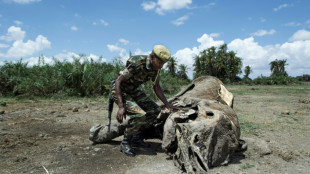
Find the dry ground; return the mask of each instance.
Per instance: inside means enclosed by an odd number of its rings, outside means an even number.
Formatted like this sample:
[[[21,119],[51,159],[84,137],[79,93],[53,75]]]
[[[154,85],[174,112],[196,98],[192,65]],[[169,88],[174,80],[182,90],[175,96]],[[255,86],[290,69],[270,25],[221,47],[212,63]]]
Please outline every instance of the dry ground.
[[[133,158],[124,156],[119,150],[120,137],[108,144],[93,144],[88,139],[89,128],[96,123],[106,124],[106,102],[104,98],[88,99],[53,100],[25,99],[21,100],[4,98],[0,98],[0,101],[6,101],[7,107],[0,106],[0,173],[55,173],[102,173],[106,174],[113,173],[124,173],[131,174],[148,173],[173,174],[182,172],[173,165],[173,161],[161,150],[160,140],[155,139],[147,140],[152,145],[150,149],[137,149],[137,156]],[[241,153],[236,153],[231,162],[226,166],[217,167],[210,170],[209,173],[309,173],[310,167],[310,104],[306,102],[310,100],[310,84],[286,86],[226,86],[235,96],[234,109],[238,115],[242,131],[242,137],[248,144],[248,151]]]

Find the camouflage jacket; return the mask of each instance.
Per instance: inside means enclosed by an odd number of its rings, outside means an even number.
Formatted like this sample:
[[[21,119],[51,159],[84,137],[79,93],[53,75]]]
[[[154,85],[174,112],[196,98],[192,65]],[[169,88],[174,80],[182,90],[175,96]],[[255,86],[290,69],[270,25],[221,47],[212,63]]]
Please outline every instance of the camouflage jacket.
[[[134,92],[140,85],[150,80],[155,81],[159,72],[159,70],[154,70],[151,65],[150,58],[149,56],[143,55],[135,55],[137,56],[132,56],[127,60],[126,64],[126,68],[122,71],[120,71],[120,75],[122,75],[125,77],[126,81],[121,84],[121,88],[123,92],[130,93]]]

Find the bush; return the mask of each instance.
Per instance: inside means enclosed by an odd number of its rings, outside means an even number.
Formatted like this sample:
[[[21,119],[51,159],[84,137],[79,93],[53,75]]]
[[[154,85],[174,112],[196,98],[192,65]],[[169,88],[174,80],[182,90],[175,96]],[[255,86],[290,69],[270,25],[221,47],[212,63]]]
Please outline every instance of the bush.
[[[268,77],[262,76],[258,77],[251,82],[255,84],[266,85],[285,85],[298,83],[298,82],[295,78],[283,75],[279,76],[272,76]]]
[[[298,81],[309,82],[310,82],[310,75],[305,74],[301,76],[297,76],[296,78]]]
[[[80,96],[80,97],[87,96],[107,95],[109,91],[111,81],[117,78],[118,74],[124,67],[123,63],[117,58],[111,63],[102,62],[98,61],[88,60],[81,54],[80,57],[76,57],[72,63],[65,61],[61,62],[55,59],[53,65],[44,64],[44,57],[40,57],[38,65],[30,67],[26,63],[22,63],[22,60],[15,63],[11,62],[5,62],[5,64],[0,67],[0,96],[16,96],[20,95],[27,96],[49,96],[53,95]],[[179,91],[182,85],[186,85],[190,82],[188,81],[172,75],[167,72],[162,70],[161,73],[161,84],[163,92],[169,95],[173,95]],[[150,82],[141,87],[153,98],[157,97],[152,91],[152,83]]]

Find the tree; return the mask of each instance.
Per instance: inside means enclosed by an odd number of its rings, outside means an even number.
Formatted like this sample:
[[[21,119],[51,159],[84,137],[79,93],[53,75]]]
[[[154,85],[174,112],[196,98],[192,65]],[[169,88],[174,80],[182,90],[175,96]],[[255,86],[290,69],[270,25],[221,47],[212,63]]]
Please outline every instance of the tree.
[[[167,66],[168,70],[172,75],[176,75],[176,73],[177,61],[175,57],[171,57],[168,61]]]
[[[200,54],[199,55],[195,57],[194,70],[194,77],[196,78],[203,75],[209,75],[214,76],[224,81],[232,82],[236,80],[237,79],[237,75],[241,73],[242,62],[241,58],[237,57],[235,52],[231,51],[227,52],[227,46],[228,45],[224,44],[219,47],[217,51],[216,52],[216,47],[213,46],[200,52]]]
[[[244,78],[248,79],[249,78],[249,74],[252,73],[252,70],[250,66],[248,65],[246,66],[245,66],[244,70],[245,76],[244,74]]]
[[[179,77],[183,79],[188,80],[187,71],[188,67],[186,65],[182,64],[179,66],[179,70],[178,73]]]
[[[232,82],[235,81],[236,78],[238,74],[242,73],[241,66],[242,68],[242,63],[241,58],[237,57],[235,52],[231,51],[227,53],[226,56],[227,65],[226,69],[227,73],[226,71],[228,77]]]
[[[279,60],[275,59],[277,60],[272,61],[269,63],[271,72],[271,76],[279,76],[283,75],[284,76],[288,76],[287,72],[285,70],[285,66],[289,64],[286,64],[286,60],[287,62],[286,58],[285,60]]]

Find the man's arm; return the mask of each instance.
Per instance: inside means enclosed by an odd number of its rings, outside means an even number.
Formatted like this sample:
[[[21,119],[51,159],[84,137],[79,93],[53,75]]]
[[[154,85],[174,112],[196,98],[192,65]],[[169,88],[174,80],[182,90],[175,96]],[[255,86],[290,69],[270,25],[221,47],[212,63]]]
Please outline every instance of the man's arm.
[[[120,76],[116,79],[115,84],[115,88],[117,100],[117,104],[119,108],[117,114],[117,119],[119,123],[122,123],[123,122],[123,118],[126,119],[126,111],[123,103],[122,96],[121,83],[125,81],[126,80],[124,76],[122,75],[118,75]]]
[[[159,84],[159,78],[157,78],[154,85],[153,84],[153,89],[157,97],[163,102],[166,107],[167,108],[171,110],[178,110],[181,109],[177,107],[172,105],[172,104],[169,103],[163,93],[161,88]]]

